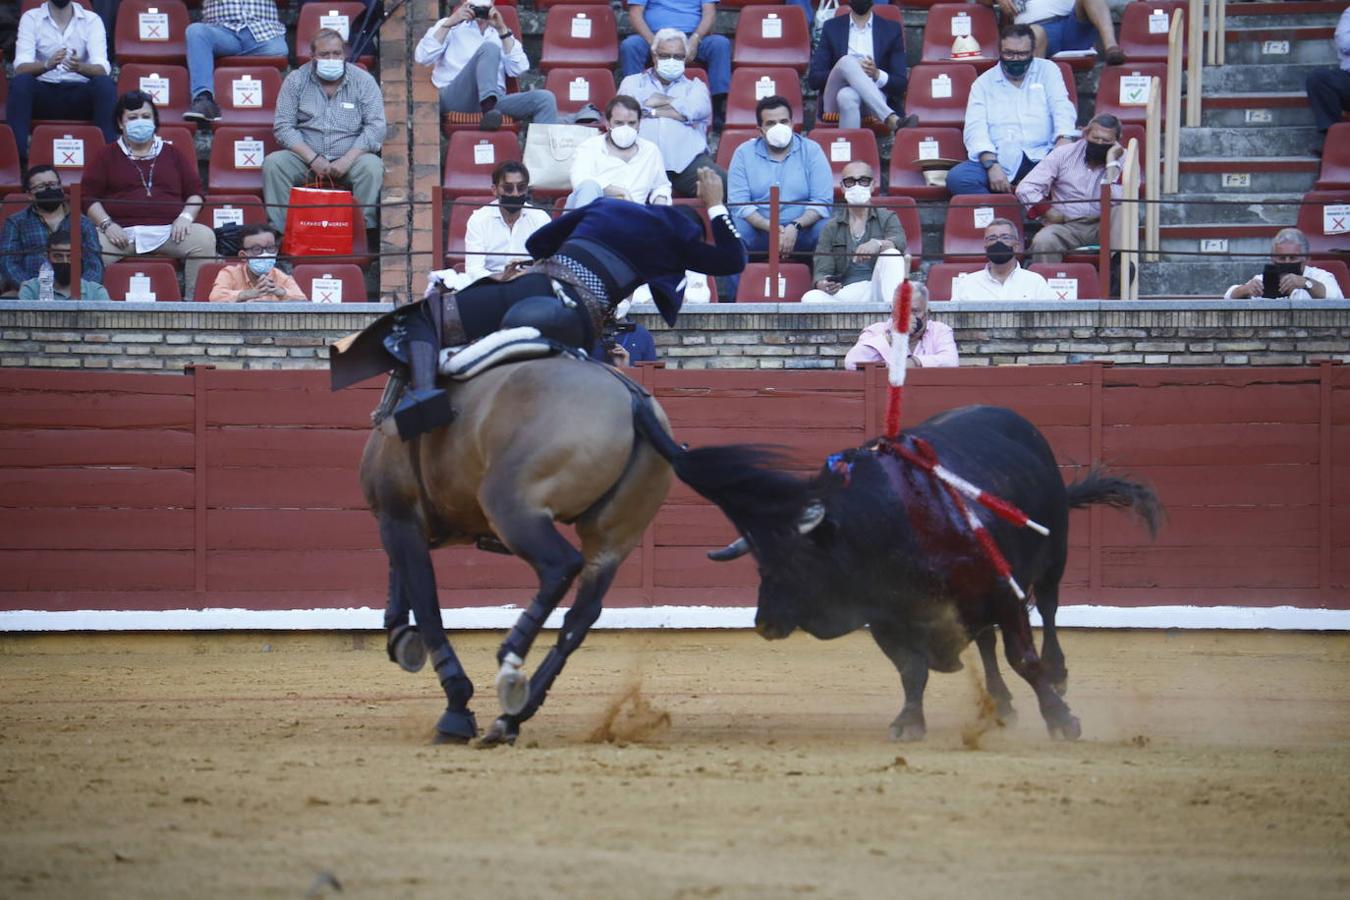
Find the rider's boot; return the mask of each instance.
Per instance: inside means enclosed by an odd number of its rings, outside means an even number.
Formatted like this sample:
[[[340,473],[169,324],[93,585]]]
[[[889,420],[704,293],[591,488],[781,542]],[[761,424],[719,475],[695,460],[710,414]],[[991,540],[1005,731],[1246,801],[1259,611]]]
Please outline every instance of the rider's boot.
[[[392,414],[400,437],[405,440],[450,423],[454,416],[447,392],[436,385],[437,367],[437,350],[431,342],[411,338],[407,345],[411,375],[411,384]]]

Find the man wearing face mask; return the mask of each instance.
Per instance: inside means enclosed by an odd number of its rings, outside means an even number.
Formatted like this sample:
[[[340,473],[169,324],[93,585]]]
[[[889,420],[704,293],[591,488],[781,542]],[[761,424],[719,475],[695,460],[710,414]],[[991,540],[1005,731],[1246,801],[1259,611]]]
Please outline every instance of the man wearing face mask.
[[[658,43],[656,33],[674,31],[686,37],[685,53],[687,63],[699,62],[706,69],[712,101],[715,107],[716,127],[720,129],[724,121],[726,97],[730,86],[732,58],[732,41],[724,35],[712,34],[717,8],[716,0],[631,0],[628,9],[632,33],[623,40],[620,47],[620,64],[625,81],[642,70],[650,50]],[[809,22],[813,13],[808,8],[806,14]],[[620,93],[629,93],[620,87]]]
[[[1273,238],[1271,264],[1294,268],[1293,272],[1287,271],[1280,275],[1273,297],[1265,291],[1264,273],[1258,274],[1244,284],[1230,286],[1223,299],[1268,299],[1311,300],[1342,300],[1344,296],[1337,279],[1332,273],[1309,264],[1310,246],[1306,236],[1298,228],[1284,228]]]
[[[1059,263],[1066,253],[1084,245],[1098,243],[1101,238],[1100,187],[1109,184],[1112,199],[1117,202],[1123,194],[1120,179],[1124,148],[1120,145],[1121,123],[1115,116],[1105,114],[1095,117],[1084,130],[1082,140],[1055,148],[1019,184],[1015,194],[1029,208],[1049,198],[1052,206],[1040,217],[1045,226],[1033,237],[1030,250],[1033,263]],[[1124,231],[1124,216],[1112,215],[1110,245],[1118,248]]]
[[[49,235],[62,228],[69,230],[69,207],[58,172],[50,164],[31,167],[26,176],[25,189],[34,199],[30,205],[7,219],[0,234],[0,271],[6,292],[15,292],[23,282],[37,276],[43,259],[47,258]],[[82,278],[101,284],[104,269],[97,232],[92,220],[86,216],[81,218],[82,256]]]
[[[813,289],[802,297],[802,301],[889,302],[899,281],[903,279],[907,268],[905,235],[896,214],[889,209],[871,206],[874,187],[879,187],[869,163],[854,160],[844,167],[841,174],[845,203],[823,226],[813,263]]]
[[[256,224],[245,227],[241,232],[239,256],[241,263],[224,267],[218,272],[208,298],[212,302],[259,302],[304,301],[308,299],[292,276],[277,268],[276,264],[281,238],[268,224]]]
[[[529,265],[526,242],[533,233],[552,220],[546,211],[526,204],[529,191],[529,172],[520,162],[508,161],[497,166],[492,175],[495,202],[473,211],[466,224],[464,273],[474,280],[505,272],[508,277],[516,274]]]
[[[1055,63],[1034,57],[1032,32],[1027,25],[1014,25],[1004,28],[1000,40],[1000,64],[978,76],[968,96],[963,139],[970,158],[949,170],[947,184],[950,194],[1008,193],[1054,148],[1077,138],[1076,112],[1069,99],[1063,77]]]
[[[689,53],[688,38],[677,29],[664,27],[654,35],[651,47],[651,68],[625,77],[619,87],[619,94],[634,97],[642,107],[639,135],[655,144],[659,149],[675,193],[682,197],[696,197],[699,169],[706,168],[714,170],[725,180],[725,174],[708,151],[707,133],[712,111],[708,87],[700,79],[685,77],[685,68]]]
[[[565,205],[569,209],[584,206],[603,196],[640,203],[670,205],[672,196],[672,188],[660,150],[654,143],[639,137],[637,128],[642,107],[634,97],[618,94],[606,106],[607,132],[588,139],[577,145],[569,178],[573,188]]]
[[[1040,275],[1021,267],[1017,259],[1022,250],[1022,240],[1016,224],[1004,218],[996,218],[985,228],[984,241],[986,255],[989,261],[981,271],[960,275],[953,284],[952,300],[1048,300],[1055,296],[1045,279]]]
[[[320,28],[311,39],[312,61],[292,71],[285,79],[278,96],[273,135],[284,149],[268,154],[263,163],[264,195],[270,221],[275,231],[284,232],[290,189],[318,178],[331,179],[350,188],[356,203],[361,207],[367,229],[377,229],[379,197],[385,171],[378,154],[385,138],[386,126],[383,97],[374,76],[345,60],[348,51],[342,36],[334,29]]]
[[[58,300],[70,300],[72,272],[70,260],[71,246],[71,234],[68,228],[60,228],[48,237],[47,258],[52,268],[54,277],[54,297]],[[101,283],[82,278],[80,292],[80,301],[110,301],[110,297]],[[19,300],[41,300],[41,290],[38,276],[23,282],[19,291]]]
[[[892,132],[918,124],[918,116],[902,114],[908,78],[903,30],[898,23],[875,16],[872,11],[873,0],[849,0],[851,15],[832,18],[822,28],[819,42],[813,54],[808,79],[810,86],[820,92],[823,111],[838,114],[840,128],[861,128],[863,110],[885,123]]]
[[[959,367],[959,356],[951,326],[931,320],[928,315],[929,292],[923,284],[914,283],[911,310],[911,327],[907,365],[918,367]],[[844,356],[844,369],[852,370],[862,363],[883,363],[887,361],[894,336],[892,319],[888,318],[865,327],[856,343]]]
[[[1035,36],[1037,57],[1053,56],[1062,51],[1078,51],[1091,49],[1100,37],[1104,51],[1103,55],[1106,65],[1121,65],[1127,61],[1126,55],[1117,44],[1110,8],[1107,0],[977,0],[982,4],[1001,11],[1005,23],[1013,22],[1030,26]]]

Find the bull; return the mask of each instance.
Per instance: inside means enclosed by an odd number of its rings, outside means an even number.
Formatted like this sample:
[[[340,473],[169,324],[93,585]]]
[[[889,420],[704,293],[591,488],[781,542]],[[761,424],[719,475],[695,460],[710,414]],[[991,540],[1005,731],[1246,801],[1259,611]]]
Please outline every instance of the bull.
[[[961,669],[960,654],[973,638],[984,663],[987,685],[1001,719],[1013,716],[1011,695],[997,668],[995,626],[1002,631],[1007,662],[1034,690],[1050,736],[1077,740],[1082,726],[1062,698],[1068,673],[1055,626],[1059,587],[1067,559],[1069,510],[1094,504],[1129,508],[1156,534],[1163,510],[1150,487],[1096,469],[1066,488],[1047,441],[1031,423],[1009,409],[975,405],[944,412],[901,434],[900,442],[927,441],[947,469],[1012,504],[1049,529],[1048,537],[1003,521],[977,505],[971,506],[1004,556],[1018,585],[1029,585],[1045,627],[1041,654],[1035,650],[1026,602],[1000,577],[979,545],[954,497],[928,472],[877,443],[837,455],[812,480],[795,477],[751,457],[741,461],[738,475],[704,494],[726,513],[742,536],[710,557],[724,561],[752,552],[761,576],[755,627],[765,639],[782,639],[799,629],[826,641],[865,627],[900,673],[905,703],[891,727],[892,737],[908,741],[925,737],[923,697],[929,671],[950,672]]]

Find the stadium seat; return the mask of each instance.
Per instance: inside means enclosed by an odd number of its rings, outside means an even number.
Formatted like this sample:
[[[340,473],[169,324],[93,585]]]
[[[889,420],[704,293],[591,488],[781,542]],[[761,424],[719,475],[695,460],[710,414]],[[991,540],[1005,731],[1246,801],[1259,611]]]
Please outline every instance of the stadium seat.
[[[448,140],[453,134],[462,131],[477,131],[482,117],[482,112],[463,113],[453,112],[441,113],[441,127],[443,136]],[[522,125],[516,122],[512,117],[503,115],[502,123],[498,130],[518,135]]]
[[[801,131],[803,103],[800,74],[788,67],[744,66],[733,70],[726,106],[726,127],[758,127],[755,112],[756,103],[764,97],[778,95],[785,97],[792,105],[794,130]]]
[[[757,5],[779,5],[782,0],[720,0],[719,7],[729,9],[734,9]]]
[[[901,6],[887,3],[872,6],[873,12],[880,18],[888,19],[894,22],[903,24]],[[834,13],[836,18],[842,15],[848,15],[852,10],[846,2],[840,4]],[[924,4],[908,3],[909,6],[916,6]]]
[[[613,67],[618,57],[618,41],[616,21],[612,9],[607,5],[559,4],[551,8],[547,15],[538,69],[545,72],[562,67]]]
[[[301,6],[296,26],[294,48],[297,65],[302,65],[311,59],[310,42],[315,32],[326,27],[338,31],[347,40],[356,31],[365,12],[365,3],[348,0],[337,2],[309,2]],[[367,55],[360,58],[360,63],[369,68],[374,64],[374,56]]]
[[[265,126],[269,131],[274,124],[276,115],[275,108],[282,81],[281,73],[276,69],[262,64],[236,67],[217,67],[214,72],[214,97],[221,109],[222,117],[217,126]]]
[[[491,194],[492,183],[491,178],[493,170],[503,162],[510,160],[521,161],[520,144],[513,134],[499,132],[458,131],[447,142],[442,185],[451,197],[473,194]]]
[[[32,132],[29,151],[29,165],[49,164],[54,166],[60,174],[62,182],[67,186],[81,182],[84,168],[105,145],[103,132],[94,125],[62,125],[40,124]]]
[[[1173,11],[1180,10],[1182,14],[1183,34],[1182,48],[1184,61],[1188,54],[1185,32],[1187,15],[1186,4],[1183,0],[1164,0],[1160,2],[1147,2],[1143,0],[1136,0],[1124,6],[1118,31],[1119,46],[1126,53],[1130,66],[1137,62],[1165,62],[1167,58],[1169,29]]]
[[[997,63],[999,54],[998,38],[999,28],[992,9],[973,3],[944,3],[934,4],[929,10],[924,30],[920,61],[927,63],[945,63],[958,62],[972,65],[981,73]],[[953,60],[952,47],[958,23],[963,25],[962,32],[975,38],[980,48],[980,57],[976,59]]]
[[[559,113],[565,115],[574,114],[588,103],[603,111],[617,91],[613,71],[607,68],[583,68],[563,67],[550,70],[547,75],[544,88],[552,93],[556,99]]]
[[[0,227],[3,227],[3,223],[12,215],[21,211],[29,206],[32,201],[31,196],[26,193],[16,192],[6,193],[0,203]]]
[[[933,128],[922,122],[918,127],[900,130],[895,136],[889,164],[889,193],[893,196],[901,196],[924,200],[944,199],[949,195],[946,186],[931,186],[924,180],[923,171],[916,162],[921,159],[939,158],[962,160],[967,157],[962,132],[960,128]]]
[[[229,265],[237,264],[237,261],[211,261],[203,263],[199,268],[197,282],[189,291],[189,296],[184,299],[189,301],[204,302],[208,301],[212,287],[220,270]]]
[[[716,158],[717,165],[725,170],[729,168],[733,156],[737,148],[746,141],[753,140],[759,137],[761,132],[756,128],[728,128],[721,135]]]
[[[153,63],[186,65],[186,30],[189,23],[188,11],[182,0],[122,0],[118,10],[115,31],[115,55],[119,64],[134,63]]]
[[[191,101],[188,72],[185,66],[169,64],[126,63],[120,66],[117,87],[119,95],[130,91],[141,90],[151,96],[160,114],[161,126],[172,123],[196,128],[195,123],[186,122],[181,116],[188,110]]]
[[[468,218],[477,209],[492,202],[496,197],[489,194],[457,197],[451,206],[446,221],[446,231],[444,267],[462,270],[466,261],[465,252],[465,244]]]
[[[23,191],[23,174],[20,167],[16,143],[12,131],[8,125],[0,123],[0,194]]]
[[[194,134],[195,129],[191,127],[185,122],[179,123],[162,123],[156,133],[166,142],[180,148],[193,160],[197,159]]]
[[[267,222],[266,210],[260,197],[249,194],[219,194],[213,193],[207,195],[197,221],[215,230],[232,224],[246,225],[263,224]]]
[[[1160,115],[1165,112],[1166,92],[1166,65],[1161,63],[1136,63],[1132,61],[1123,66],[1110,66],[1102,68],[1096,101],[1095,116],[1107,113],[1117,116],[1124,122],[1144,124],[1146,117],[1146,110],[1149,91],[1147,83],[1138,79],[1157,77],[1160,81]]]
[[[771,303],[799,302],[804,294],[812,288],[810,267],[802,263],[779,262],[778,285],[771,284],[769,276],[769,265],[765,263],[751,263],[746,266],[740,278],[736,302],[744,303],[765,302]]]
[[[889,209],[897,215],[906,238],[906,250],[913,258],[915,267],[922,256],[922,248],[923,232],[918,208],[914,197],[874,195],[872,203],[875,207]]]
[[[104,268],[103,285],[113,301],[136,300],[142,302],[152,301],[161,302],[181,302],[182,296],[176,268],[172,261],[153,259],[117,261]],[[133,284],[132,278],[137,280],[135,286],[138,296],[129,298]]]
[[[301,264],[294,267],[293,276],[306,296],[314,303],[368,302],[364,273],[359,266],[348,263],[333,264]]]
[[[1062,262],[1058,263],[1040,263],[1029,265],[1029,269],[1047,279],[1052,290],[1054,299],[1069,300],[1094,300],[1103,298],[1097,266],[1089,263]]]
[[[963,195],[952,198],[948,206],[943,235],[943,256],[945,262],[966,262],[978,257],[983,261],[985,254],[983,233],[988,221],[994,218],[1007,218],[1016,224],[1020,235],[1023,231],[1022,227],[1023,209],[1015,195],[1005,194],[988,194],[984,195]]]
[[[1343,296],[1350,297],[1350,267],[1344,259],[1324,258],[1315,258],[1311,260],[1311,264],[1327,271],[1334,275],[1341,289]],[[0,217],[0,222],[4,221]]]
[[[1331,126],[1327,133],[1320,170],[1315,189],[1320,190],[1350,188],[1350,122],[1341,122]]]
[[[866,162],[871,166],[874,176],[874,190],[880,193],[882,172],[879,153],[875,134],[870,129],[826,129],[811,133],[810,138],[821,146],[830,165],[835,185],[835,199],[842,198],[841,174],[844,167],[854,161]]]
[[[1326,254],[1350,254],[1350,190],[1336,191],[1312,191],[1304,195],[1303,204],[1299,207],[1296,225],[1307,237],[1313,255]]]
[[[944,64],[925,64],[914,67],[911,71],[906,99],[906,113],[918,114],[922,129],[944,126],[961,129],[964,124],[965,109],[970,90],[978,74],[974,66],[962,63]]]
[[[271,128],[252,126],[224,126],[214,128],[213,138],[207,173],[207,190],[217,194],[250,194],[261,196],[263,191],[262,164],[266,154],[279,149]]]
[[[799,7],[785,5],[776,7],[762,6],[746,7],[740,14],[734,37],[733,66],[785,66],[795,69],[799,73],[805,73],[809,65],[811,52],[810,30],[804,14]],[[794,110],[795,117],[801,117],[801,110]]]
[[[934,264],[928,270],[925,282],[929,292],[929,301],[934,302],[943,302],[951,300],[953,283],[958,275],[978,271],[985,266],[982,262],[971,261],[969,262],[953,263],[947,262]]]
[[[1078,92],[1076,78],[1070,65],[1062,60],[1052,60],[1060,70],[1065,82],[1068,98],[1075,111],[1076,119],[1078,108]]]

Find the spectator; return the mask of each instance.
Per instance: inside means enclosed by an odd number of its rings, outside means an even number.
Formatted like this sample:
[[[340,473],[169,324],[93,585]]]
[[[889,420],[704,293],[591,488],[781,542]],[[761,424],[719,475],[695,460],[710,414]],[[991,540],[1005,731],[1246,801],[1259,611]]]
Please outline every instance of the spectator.
[[[309,300],[293,278],[277,268],[277,250],[281,245],[281,236],[272,230],[272,225],[246,225],[239,235],[239,263],[222,268],[216,275],[209,299],[213,303],[242,303],[251,299],[271,304],[284,300]]]
[[[1016,225],[1008,219],[996,218],[985,229],[984,240],[988,262],[984,268],[977,272],[960,275],[953,284],[953,300],[1047,300],[1055,296],[1042,276],[1021,267],[1017,259],[1023,248],[1021,238]]]
[[[812,56],[808,80],[811,88],[820,92],[821,104],[826,113],[838,113],[840,128],[861,128],[863,109],[884,122],[892,132],[918,124],[918,116],[903,116],[903,105],[908,79],[903,30],[900,24],[875,16],[872,11],[873,0],[849,0],[851,15],[832,18],[822,28],[819,41]]]
[[[187,59],[190,79],[191,107],[183,115],[184,119],[213,123],[221,119],[222,112],[213,95],[215,58],[219,56],[289,56],[289,50],[285,37],[285,28],[280,21],[275,0],[203,0],[201,21],[189,25],[186,30]]]
[[[782,255],[814,252],[832,199],[833,177],[822,147],[793,133],[791,105],[783,96],[774,95],[760,100],[756,106],[756,118],[762,135],[737,147],[728,171],[729,206],[743,243],[750,252],[766,252],[771,239],[776,241]],[[771,236],[768,204],[771,186],[780,188],[779,233]]]
[[[507,161],[497,166],[492,175],[495,201],[474,211],[467,220],[465,244],[466,256],[465,273],[473,280],[504,272],[511,276],[530,263],[530,256],[525,247],[526,240],[538,229],[550,222],[550,215],[543,210],[526,205],[529,189],[529,173],[523,165],[514,161]]]
[[[879,187],[869,163],[853,160],[841,172],[845,203],[822,227],[813,264],[813,289],[802,297],[802,301],[885,302],[892,298],[895,286],[906,276],[906,237],[894,211],[870,205],[874,187]],[[878,255],[892,250],[895,261]],[[898,263],[898,274],[887,271]]]
[[[29,206],[7,218],[0,236],[0,273],[5,291],[16,291],[23,282],[37,276],[43,259],[47,258],[49,237],[55,231],[70,228],[69,207],[59,175],[51,165],[38,165],[28,170],[24,186],[33,199]],[[82,251],[81,277],[96,283],[102,283],[104,269],[97,230],[89,217],[81,218]]]
[[[545,124],[558,122],[556,98],[551,92],[542,89],[510,94],[506,92],[506,78],[519,76],[529,69],[529,63],[521,42],[509,29],[491,0],[476,5],[464,0],[451,15],[436,22],[421,39],[415,48],[414,59],[420,65],[433,66],[432,83],[440,91],[440,112],[481,113],[479,128],[488,131],[499,129],[504,114],[520,120]]]
[[[653,38],[651,49],[652,68],[625,77],[619,87],[619,94],[634,97],[642,107],[639,135],[657,145],[675,193],[682,197],[697,196],[698,172],[702,167],[712,169],[725,181],[726,175],[708,152],[707,133],[711,115],[711,103],[708,89],[700,79],[685,77],[685,65],[688,55],[688,38],[677,29],[663,27]]]
[[[639,323],[632,323],[627,320],[627,315],[633,301],[629,298],[622,301],[616,306],[614,315],[617,327],[611,337],[598,343],[592,352],[593,358],[606,360],[615,367],[631,367],[634,363],[656,361],[657,357],[654,340],[648,329]]]
[[[283,233],[290,189],[313,178],[328,178],[349,186],[363,213],[367,229],[377,228],[379,195],[385,170],[379,156],[386,130],[383,97],[375,78],[358,66],[345,62],[346,46],[339,32],[321,27],[311,39],[312,61],[292,71],[286,78],[279,93],[273,134],[284,149],[268,154],[263,165],[265,203],[273,229]]]
[[[688,38],[686,56],[702,63],[707,72],[716,128],[720,129],[725,119],[726,96],[729,90],[731,77],[732,43],[726,36],[711,34],[717,8],[715,0],[636,0],[628,6],[632,33],[620,45],[620,58],[622,73],[625,79],[642,71],[658,30],[675,29]]]
[[[159,114],[150,96],[137,90],[120,96],[113,113],[124,135],[97,154],[85,169],[82,182],[88,214],[97,226],[105,265],[125,257],[154,254],[184,260],[187,290],[191,292],[202,264],[215,256],[215,235],[211,229],[194,221],[202,203],[202,188],[196,161],[158,136]]]
[[[46,257],[52,267],[54,279],[54,300],[70,300],[72,271],[70,262],[71,234],[68,228],[62,226],[48,236]],[[109,295],[100,282],[81,278],[80,301],[111,301]],[[39,276],[23,281],[19,293],[19,300],[41,300]]]
[[[1054,56],[1062,51],[1081,51],[1093,48],[1099,36],[1104,48],[1104,58],[1107,65],[1122,65],[1128,58],[1118,45],[1108,0],[978,0],[981,4],[997,8],[1003,14],[1003,22],[1030,26],[1035,36],[1036,55],[1040,57]]]
[[[907,365],[922,367],[959,367],[959,356],[951,327],[943,323],[932,321],[928,316],[929,295],[926,286],[914,283],[911,310],[911,324]],[[844,369],[853,370],[861,363],[887,362],[894,334],[891,318],[866,326],[856,343],[844,356]]]
[[[1298,273],[1286,273],[1281,276],[1278,287],[1278,297],[1293,300],[1344,300],[1343,292],[1333,274],[1309,264],[1310,246],[1306,236],[1298,229],[1293,227],[1280,230],[1273,240],[1271,262],[1277,265],[1296,265],[1299,269]],[[1246,283],[1229,287],[1223,299],[1256,299],[1265,296],[1263,274],[1258,274]]]
[[[21,163],[27,163],[32,119],[74,119],[91,121],[102,130],[107,141],[115,141],[118,135],[113,118],[113,108],[117,99],[116,86],[110,75],[106,31],[100,17],[69,0],[49,0],[24,14],[20,20],[14,54],[14,76],[10,84],[7,105],[8,121],[14,134]]]
[[[655,144],[638,136],[637,128],[642,107],[633,97],[620,94],[611,99],[606,108],[607,132],[587,139],[577,146],[572,164],[570,179],[573,189],[566,203],[568,209],[586,205],[602,196],[628,200],[638,203],[671,204],[672,189],[660,151]]]
[[[1045,225],[1032,238],[1030,250],[1033,263],[1059,263],[1067,252],[1086,244],[1097,244],[1101,239],[1100,187],[1108,184],[1114,201],[1122,196],[1120,180],[1124,148],[1120,145],[1121,123],[1115,116],[1105,114],[1095,117],[1083,131],[1083,140],[1056,147],[1023,179],[1015,193],[1024,206],[1031,207],[1049,198],[1052,205],[1040,218]],[[1123,233],[1124,217],[1112,216],[1110,246],[1119,247]]]
[[[1076,111],[1069,100],[1061,72],[1053,62],[1033,58],[1031,30],[1025,24],[1005,27],[1000,38],[1000,64],[977,77],[968,99],[963,137],[969,158],[951,169],[946,182],[951,194],[1011,193],[1014,187],[1053,147],[1076,138]]]
[[[1321,156],[1326,134],[1331,125],[1341,121],[1345,111],[1350,108],[1350,6],[1341,15],[1335,30],[1335,45],[1339,60],[1339,67],[1332,69],[1318,69],[1307,76],[1306,89],[1318,132],[1318,139],[1311,149],[1314,155]]]

